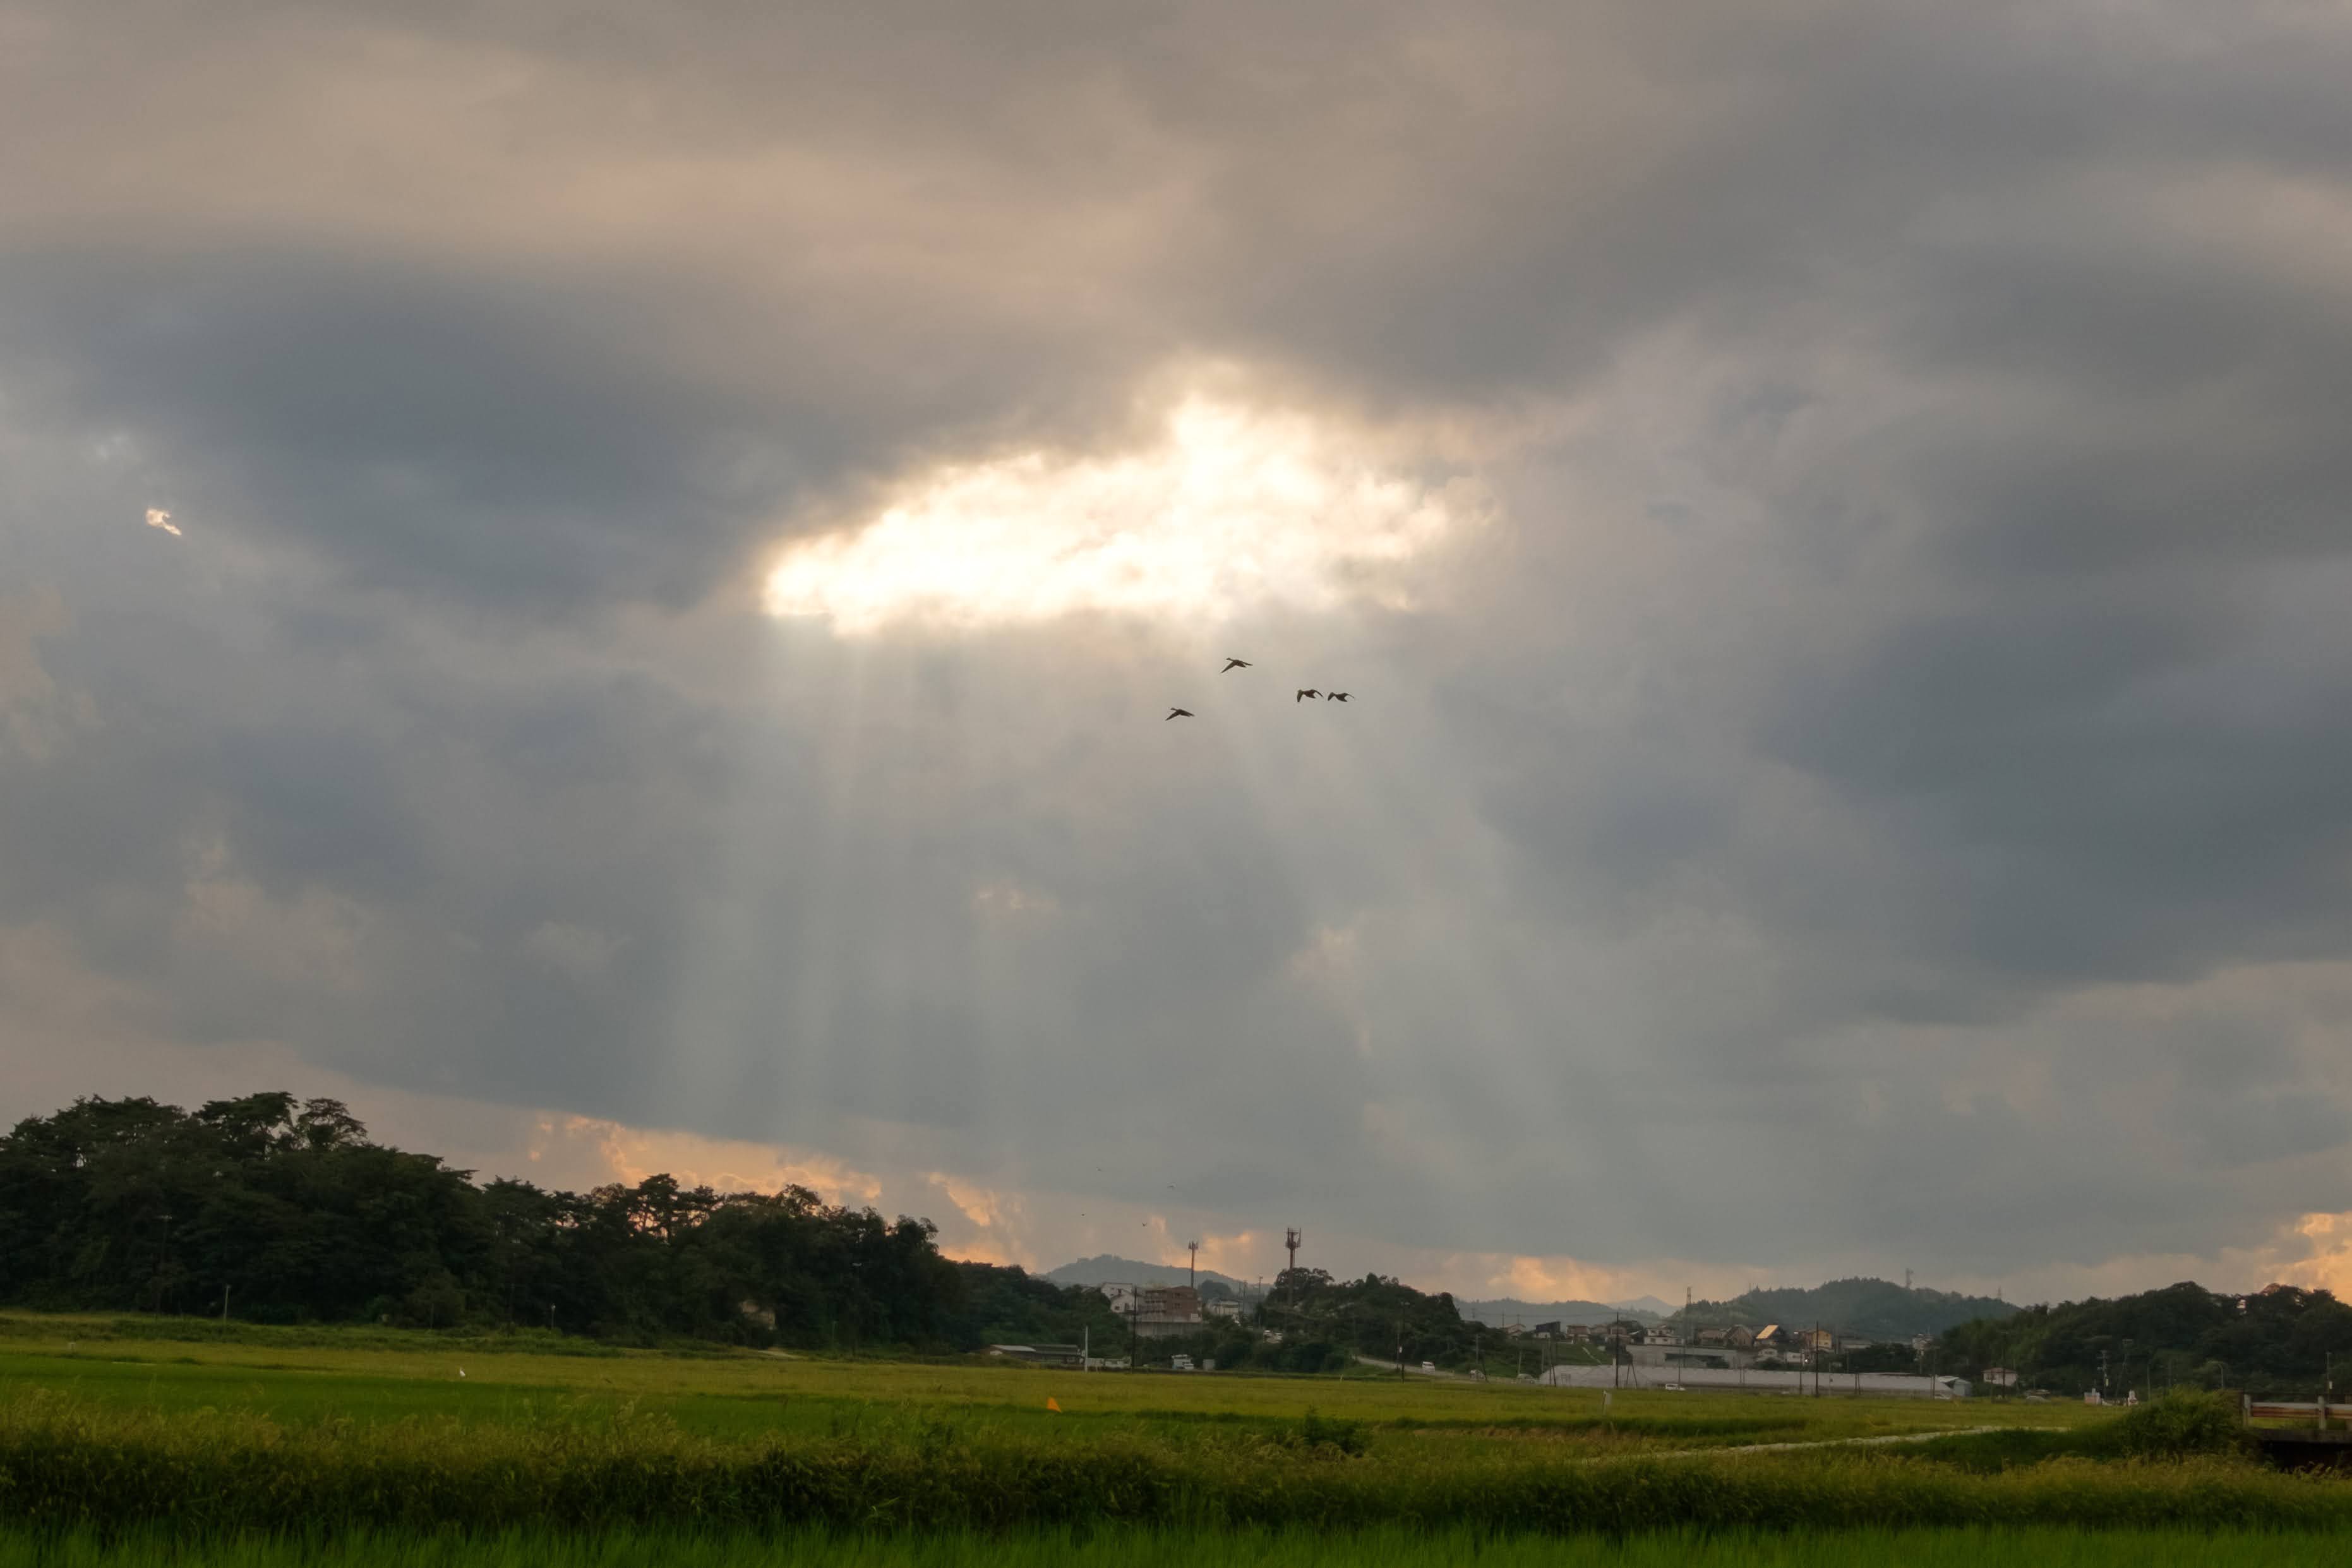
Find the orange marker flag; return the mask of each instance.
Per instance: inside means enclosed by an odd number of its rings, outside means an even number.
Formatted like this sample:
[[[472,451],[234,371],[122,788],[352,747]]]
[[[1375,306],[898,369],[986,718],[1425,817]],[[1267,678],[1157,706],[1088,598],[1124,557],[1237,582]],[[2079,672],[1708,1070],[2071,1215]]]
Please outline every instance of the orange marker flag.
[[[1046,1402],[1047,1409],[1055,1413],[1061,1413],[1061,1407],[1055,1399],[1049,1396]]]

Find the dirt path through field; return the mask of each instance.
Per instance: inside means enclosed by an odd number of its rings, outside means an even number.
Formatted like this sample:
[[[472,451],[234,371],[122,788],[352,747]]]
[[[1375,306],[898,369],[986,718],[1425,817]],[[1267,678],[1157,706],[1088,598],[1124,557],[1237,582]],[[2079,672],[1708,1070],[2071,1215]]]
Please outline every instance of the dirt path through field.
[[[1931,1441],[1942,1437],[1965,1436],[2008,1430],[2041,1430],[2045,1428],[1993,1425],[1911,1433],[1821,1440],[1757,1444],[1658,1451],[1642,1454],[1641,1458],[1656,1458],[1791,1451],[1842,1447],[1875,1446]]]

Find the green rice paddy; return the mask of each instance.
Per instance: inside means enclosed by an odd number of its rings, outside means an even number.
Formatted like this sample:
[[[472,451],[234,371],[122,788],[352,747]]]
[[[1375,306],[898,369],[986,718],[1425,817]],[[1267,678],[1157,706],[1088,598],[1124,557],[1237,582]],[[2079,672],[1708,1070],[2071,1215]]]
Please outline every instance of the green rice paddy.
[[[2352,1527],[2352,1482],[2274,1472],[2203,1436],[2067,1406],[1547,1389],[1520,1383],[1059,1372],[1003,1364],[837,1361],[751,1354],[572,1354],[538,1335],[490,1339],[188,1325],[22,1315],[0,1318],[0,1564],[42,1563],[536,1564],[541,1563],[1067,1563],[1114,1549],[1127,1564],[1236,1550],[1266,1563],[1746,1563],[2216,1562],[2290,1550],[2289,1535]]]

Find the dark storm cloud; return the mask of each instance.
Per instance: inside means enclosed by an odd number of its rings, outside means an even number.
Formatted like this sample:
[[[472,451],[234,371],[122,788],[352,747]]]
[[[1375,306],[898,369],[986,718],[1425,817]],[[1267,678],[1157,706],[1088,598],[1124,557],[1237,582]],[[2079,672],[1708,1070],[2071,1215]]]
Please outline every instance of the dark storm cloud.
[[[55,367],[53,392],[93,428],[130,427],[158,440],[157,460],[208,477],[215,511],[309,541],[368,581],[499,600],[688,599],[735,563],[745,530],[783,491],[793,455],[769,446],[769,411],[664,372],[643,320],[647,291],[575,287],[544,274],[459,276],[342,256],[279,250],[154,260],[71,254],[18,258],[7,295],[6,341],[18,363]]]
[[[2233,965],[2344,959],[2352,645],[2340,619],[2352,360],[2337,256],[2352,227],[2352,28],[2298,7],[862,7],[836,14],[516,5],[119,14],[1,11],[0,308],[0,568],[69,609],[0,651],[0,911],[65,931],[95,972],[146,988],[185,1040],[276,1036],[366,1078],[747,1136],[917,1138],[929,1166],[1181,1197],[1234,1217],[1277,1197],[1401,1245],[1816,1259],[1914,1236],[1969,1266],[2222,1247],[2336,1201],[2352,1105],[2290,1005],[2230,981]],[[1218,358],[1246,366],[1255,397],[1453,433],[1506,500],[1494,528],[1428,566],[1427,608],[1231,626],[1266,666],[1364,671],[1355,709],[1255,716],[1221,685],[1197,729],[1129,733],[1139,694],[1199,689],[1191,649],[1104,622],[857,645],[741,615],[763,553],[929,459],[1132,439],[1166,376]],[[145,505],[172,506],[185,538],[128,543]],[[1727,1189],[1826,1194],[1760,1218]],[[2203,999],[2135,1011],[2141,982]],[[1561,1222],[1559,1192],[1612,1194]]]

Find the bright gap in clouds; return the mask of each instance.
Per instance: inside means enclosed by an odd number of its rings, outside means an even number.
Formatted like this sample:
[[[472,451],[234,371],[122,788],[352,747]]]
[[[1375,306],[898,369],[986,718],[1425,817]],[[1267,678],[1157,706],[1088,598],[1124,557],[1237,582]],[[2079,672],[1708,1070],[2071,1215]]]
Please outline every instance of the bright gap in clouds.
[[[1410,601],[1397,569],[1437,541],[1471,512],[1467,496],[1455,486],[1433,486],[1381,465],[1362,442],[1301,416],[1263,414],[1196,396],[1175,408],[1158,443],[1139,451],[1107,456],[1031,454],[938,467],[906,483],[865,526],[789,546],[767,581],[767,608],[778,617],[823,617],[844,633],[867,633],[902,619],[961,628],[1045,620],[1084,610],[1177,618],[1221,617],[1268,603],[1322,610],[1356,597],[1397,606]]]

